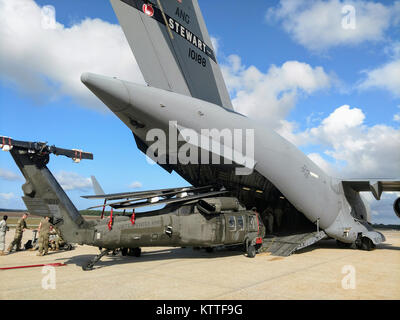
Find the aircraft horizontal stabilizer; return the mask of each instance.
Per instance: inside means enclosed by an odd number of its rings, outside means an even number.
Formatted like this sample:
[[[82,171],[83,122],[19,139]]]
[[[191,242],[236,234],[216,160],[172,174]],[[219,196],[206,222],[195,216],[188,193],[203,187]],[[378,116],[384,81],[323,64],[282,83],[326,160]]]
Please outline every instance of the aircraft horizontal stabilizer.
[[[349,187],[355,191],[360,192],[371,192],[376,200],[380,200],[382,192],[391,192],[400,191],[400,180],[390,180],[386,179],[384,180],[354,180],[342,181],[344,187]]]

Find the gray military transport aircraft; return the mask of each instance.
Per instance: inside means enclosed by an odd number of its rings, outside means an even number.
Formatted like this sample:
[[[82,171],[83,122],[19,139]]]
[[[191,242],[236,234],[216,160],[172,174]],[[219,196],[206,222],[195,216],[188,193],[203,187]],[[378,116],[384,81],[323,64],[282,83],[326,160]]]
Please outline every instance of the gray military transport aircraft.
[[[337,238],[338,245],[346,247],[354,243],[361,249],[370,249],[386,239],[370,225],[371,214],[367,203],[359,193],[369,191],[378,201],[383,191],[400,191],[400,179],[352,180],[341,180],[328,175],[292,144],[271,129],[234,111],[197,0],[144,1],[140,0],[110,0],[146,82],[147,86],[85,72],[80,79],[132,131],[138,148],[169,172],[175,171],[194,186],[221,185],[249,208],[256,206],[260,213],[271,207],[280,207],[285,212],[270,250],[276,253],[285,255],[327,237]],[[225,152],[228,139],[219,139],[205,133],[204,129],[228,130],[254,133],[253,140],[243,137],[231,149],[231,154]],[[198,161],[180,163],[180,146],[185,143],[198,148]],[[154,148],[152,132],[157,128],[169,133],[166,146]],[[188,128],[198,134],[199,140],[188,138]],[[219,164],[211,163],[209,158],[215,156],[220,157]],[[400,218],[399,199],[395,203],[395,212]],[[248,169],[247,174],[237,174],[239,169]],[[179,132],[179,138],[173,138],[173,129]],[[255,152],[248,157],[247,150],[252,147]],[[203,158],[203,151],[208,151],[210,157]]]
[[[85,221],[47,168],[50,153],[66,155],[76,161],[93,158],[91,154],[75,150],[61,149],[41,143],[22,142],[0,137],[3,149],[10,151],[26,180],[23,199],[30,212],[41,216],[50,215],[68,242],[84,243],[104,248],[100,255],[83,268],[91,269],[96,261],[111,250],[120,248],[123,254],[140,255],[140,246],[200,246],[210,248],[221,245],[243,244],[249,256],[254,256],[255,250],[262,245],[273,254],[285,256],[325,238],[333,237],[341,248],[354,244],[359,249],[370,250],[385,240],[384,236],[370,226],[370,211],[367,203],[359,193],[369,191],[378,201],[383,191],[400,191],[400,179],[376,179],[342,180],[329,176],[292,144],[271,129],[236,112],[233,108],[197,0],[110,0],[145,79],[147,86],[91,73],[82,73],[81,80],[132,132],[138,148],[170,173],[174,170],[194,187],[113,194],[99,194],[85,197],[91,199],[104,199],[103,208],[124,209],[123,215],[111,216],[109,220]],[[144,213],[125,213],[140,207],[165,204],[164,208]],[[262,220],[275,228],[263,239],[265,232]],[[395,201],[394,211],[400,218],[400,198]],[[279,213],[274,224],[270,224],[270,212]],[[254,206],[261,215],[253,212]]]

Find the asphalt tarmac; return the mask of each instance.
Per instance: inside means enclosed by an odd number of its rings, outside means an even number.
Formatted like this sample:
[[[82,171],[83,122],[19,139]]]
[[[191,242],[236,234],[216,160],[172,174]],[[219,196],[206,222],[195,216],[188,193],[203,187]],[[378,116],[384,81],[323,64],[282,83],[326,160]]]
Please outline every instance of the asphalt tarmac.
[[[383,231],[388,241],[369,252],[352,249],[338,249],[334,240],[322,241],[289,257],[275,257],[263,252],[252,259],[246,257],[243,253],[221,250],[211,253],[190,248],[142,248],[141,258],[109,255],[103,258],[92,271],[82,271],[81,266],[99,252],[98,248],[77,245],[73,251],[53,252],[43,257],[36,256],[37,251],[23,251],[0,257],[0,268],[39,264],[62,263],[67,265],[56,267],[36,267],[7,270],[0,270],[0,299],[170,299],[174,300],[197,299],[335,299],[400,299],[400,231]],[[13,237],[14,230],[10,230],[6,237],[7,247]],[[32,238],[31,230],[24,233],[23,243]]]

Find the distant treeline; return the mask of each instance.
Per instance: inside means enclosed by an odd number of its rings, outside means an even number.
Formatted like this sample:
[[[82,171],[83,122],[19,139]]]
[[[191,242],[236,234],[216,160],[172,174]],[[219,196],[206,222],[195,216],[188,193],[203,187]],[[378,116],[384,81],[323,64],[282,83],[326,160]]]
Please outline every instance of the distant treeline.
[[[79,211],[81,215],[94,216],[101,216],[102,212],[102,210],[81,210]],[[0,207],[0,212],[27,212],[27,210],[23,210],[5,209],[1,209]],[[110,211],[105,211],[104,214],[106,215],[110,215]],[[115,211],[114,210],[114,214],[117,214],[121,212]]]
[[[79,211],[81,215],[92,216],[101,216],[102,212],[101,210],[81,210]],[[104,211],[104,215],[110,215],[110,211]]]
[[[377,229],[391,229],[400,230],[400,225],[395,225],[389,224],[391,225],[377,224],[373,224],[373,227]]]
[[[1,209],[0,207],[0,212],[27,212],[27,210],[19,209]]]

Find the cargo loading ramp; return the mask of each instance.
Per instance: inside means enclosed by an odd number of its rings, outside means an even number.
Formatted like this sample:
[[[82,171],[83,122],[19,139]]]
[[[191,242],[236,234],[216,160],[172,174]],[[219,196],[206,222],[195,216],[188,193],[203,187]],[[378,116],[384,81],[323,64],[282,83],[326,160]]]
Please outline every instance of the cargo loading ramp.
[[[263,245],[260,249],[260,252],[269,252],[275,256],[281,256],[286,257],[299,250],[308,247],[317,242],[323,239],[328,237],[324,231],[316,231],[312,232],[308,232],[289,235],[276,236],[269,238],[263,238]]]

